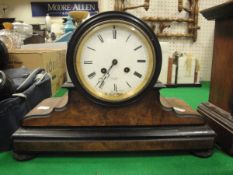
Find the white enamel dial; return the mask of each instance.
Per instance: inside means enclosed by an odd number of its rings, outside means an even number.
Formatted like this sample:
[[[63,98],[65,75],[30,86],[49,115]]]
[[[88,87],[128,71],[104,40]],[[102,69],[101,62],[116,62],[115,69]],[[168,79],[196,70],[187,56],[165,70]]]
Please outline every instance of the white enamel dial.
[[[146,35],[140,29],[133,25],[126,22],[118,21],[112,21],[99,24],[86,32],[81,41],[77,46],[76,59],[76,73],[81,84],[90,94],[101,100],[112,102],[117,101],[117,102],[126,100],[135,96],[145,88],[146,88],[153,75],[155,66],[154,51],[150,42]]]

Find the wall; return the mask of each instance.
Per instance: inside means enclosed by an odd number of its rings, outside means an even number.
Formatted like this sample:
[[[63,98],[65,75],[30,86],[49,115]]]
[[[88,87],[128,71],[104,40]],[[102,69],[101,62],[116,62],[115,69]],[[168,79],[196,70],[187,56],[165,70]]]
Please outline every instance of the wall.
[[[158,39],[165,42],[168,41],[167,45],[169,54],[167,54],[171,56],[175,51],[179,51],[183,53],[191,53],[200,60],[201,68],[201,80],[208,81],[210,80],[211,68],[212,59],[213,51],[214,26],[214,21],[207,21],[200,13],[199,18],[199,26],[202,28],[198,32],[198,37],[196,42],[194,44],[191,40],[185,39]],[[147,12],[143,8],[129,11],[139,17],[148,16],[173,17],[183,17],[187,14],[184,12],[179,13],[177,9],[178,0],[150,0],[150,8]],[[201,10],[223,3],[228,0],[199,0],[199,6],[200,10]],[[114,5],[114,0],[99,0],[103,11],[113,9]],[[128,0],[129,4],[133,1],[133,4],[142,4],[145,0]],[[185,32],[178,26],[174,26],[172,31],[181,32]],[[185,3],[188,0],[184,0]]]
[[[213,47],[214,25],[214,21],[208,21],[199,14],[199,25],[201,28],[198,32],[198,37],[195,43],[188,39],[160,39],[160,41],[167,42],[166,47],[167,45],[168,55],[171,56],[173,52],[178,51],[185,53],[192,53],[195,57],[199,59],[201,64],[201,80],[210,80],[211,65],[212,61]],[[143,9],[132,10],[128,11],[139,17],[146,16],[158,16],[167,17],[176,16],[183,17],[187,14],[185,12],[179,13],[177,10],[177,0],[151,0],[150,4],[150,8],[147,12]],[[40,24],[44,24],[44,18],[38,17],[31,18],[31,9],[30,4],[31,0],[1,0],[0,4],[4,3],[10,5],[6,15],[9,17],[16,17],[17,19],[25,21],[26,23],[35,24],[39,23]],[[199,2],[200,10],[228,1],[226,0],[200,0]],[[112,10],[114,6],[114,0],[99,0],[100,11],[105,11]],[[138,4],[142,4],[143,0],[127,0],[128,3]],[[182,31],[184,27],[175,26],[173,31]],[[34,0],[37,1],[49,1],[47,0]],[[61,0],[49,0],[52,1],[63,1]]]

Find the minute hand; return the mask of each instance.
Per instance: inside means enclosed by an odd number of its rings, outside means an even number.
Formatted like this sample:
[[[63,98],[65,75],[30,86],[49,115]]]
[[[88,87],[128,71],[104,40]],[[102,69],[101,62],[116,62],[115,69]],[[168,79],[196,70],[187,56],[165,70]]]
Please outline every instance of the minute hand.
[[[104,73],[103,77],[100,78],[97,84],[99,84],[100,82],[99,88],[101,88],[104,84],[105,79],[106,79],[111,75],[109,74],[111,70],[113,67],[114,66],[119,62],[115,59],[113,59],[112,62],[111,66],[109,68],[105,74]]]

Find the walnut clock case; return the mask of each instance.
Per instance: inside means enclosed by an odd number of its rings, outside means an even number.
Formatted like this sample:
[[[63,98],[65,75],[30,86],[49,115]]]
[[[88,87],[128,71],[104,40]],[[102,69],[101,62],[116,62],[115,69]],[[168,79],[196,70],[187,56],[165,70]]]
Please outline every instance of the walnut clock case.
[[[25,160],[31,158],[38,153],[65,152],[116,151],[161,151],[184,150],[193,152],[197,155],[202,156],[209,156],[213,147],[215,132],[208,127],[200,114],[193,110],[189,106],[179,99],[168,99],[160,97],[159,90],[163,87],[157,82],[161,67],[161,51],[159,43],[152,30],[143,22],[134,16],[127,13],[119,12],[106,12],[95,16],[86,21],[76,30],[71,39],[68,46],[67,57],[67,65],[70,76],[74,85],[67,86],[69,91],[63,97],[46,99],[25,116],[20,129],[13,134],[13,146],[14,158],[18,160]]]

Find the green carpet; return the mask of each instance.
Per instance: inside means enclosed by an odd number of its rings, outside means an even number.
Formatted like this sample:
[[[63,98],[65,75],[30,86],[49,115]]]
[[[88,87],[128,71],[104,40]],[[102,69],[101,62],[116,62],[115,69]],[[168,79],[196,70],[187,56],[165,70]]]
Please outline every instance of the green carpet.
[[[22,162],[18,162],[13,159],[10,152],[0,153],[0,175],[184,175],[188,174],[203,175],[233,175],[233,159],[216,148],[212,157],[203,159],[188,154],[152,153],[117,153],[81,154],[74,156],[38,157],[30,161]],[[178,97],[189,103],[194,109],[202,102],[208,100],[209,87],[209,83],[204,83],[202,88],[179,88],[165,89],[161,91],[161,95],[168,97]],[[64,93],[64,89],[57,92],[61,94]]]

